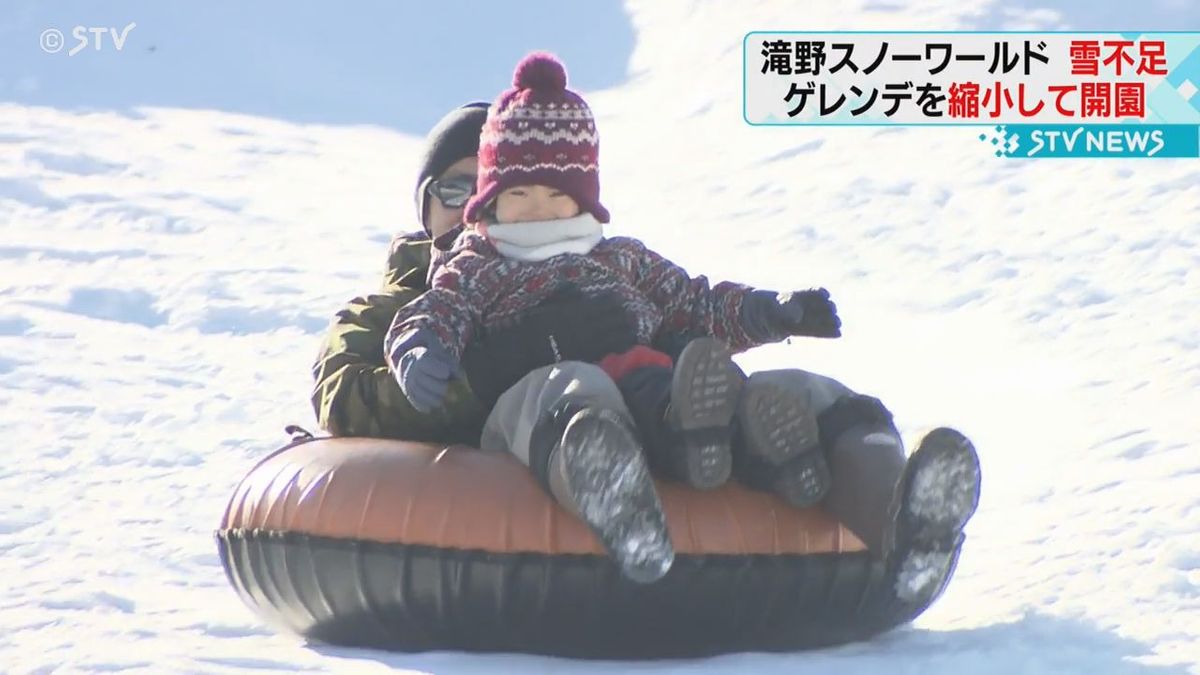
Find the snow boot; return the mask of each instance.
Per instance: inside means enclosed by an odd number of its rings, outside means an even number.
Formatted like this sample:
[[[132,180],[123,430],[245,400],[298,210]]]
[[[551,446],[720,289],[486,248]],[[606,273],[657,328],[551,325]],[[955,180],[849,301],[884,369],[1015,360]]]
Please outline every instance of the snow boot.
[[[937,428],[925,436],[908,460],[894,494],[891,523],[884,536],[885,561],[893,578],[896,597],[902,601],[922,605],[932,602],[945,586],[953,572],[964,540],[963,529],[976,510],[980,498],[981,474],[978,456],[971,442],[962,434],[950,428]]]
[[[674,477],[695,488],[710,489],[718,487],[728,481],[732,467],[731,444],[733,419],[743,383],[741,372],[733,363],[730,352],[724,344],[714,338],[700,338],[690,342],[676,359],[671,381],[670,398],[664,421],[670,438],[674,440],[669,451]]]
[[[648,583],[658,580],[668,572],[674,561],[674,550],[670,540],[664,512],[642,452],[642,448],[629,424],[612,410],[578,407],[574,410],[559,410],[557,418],[567,420],[559,438],[546,457],[546,479],[549,490],[562,505],[582,519],[594,533],[625,576],[638,583]]]
[[[755,489],[773,492],[795,507],[810,507],[824,498],[831,485],[830,471],[821,446],[816,415],[811,406],[811,393],[804,390],[794,390],[771,383],[756,383],[752,380],[745,388],[737,412],[740,443],[734,458],[735,471],[740,481]]]
[[[732,421],[744,378],[722,343],[709,337],[691,341],[682,349],[672,368],[655,366],[639,368],[622,377],[617,383],[642,438],[650,465],[656,475],[699,489],[713,489],[727,482],[731,472],[731,455]]]

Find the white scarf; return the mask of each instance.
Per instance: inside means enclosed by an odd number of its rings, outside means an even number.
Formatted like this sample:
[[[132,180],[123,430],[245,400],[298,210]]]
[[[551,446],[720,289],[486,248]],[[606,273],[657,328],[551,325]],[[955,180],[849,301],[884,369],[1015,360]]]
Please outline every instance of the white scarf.
[[[572,218],[503,224],[487,223],[484,234],[502,256],[526,262],[542,261],[564,253],[587,254],[603,239],[603,226],[589,211]]]

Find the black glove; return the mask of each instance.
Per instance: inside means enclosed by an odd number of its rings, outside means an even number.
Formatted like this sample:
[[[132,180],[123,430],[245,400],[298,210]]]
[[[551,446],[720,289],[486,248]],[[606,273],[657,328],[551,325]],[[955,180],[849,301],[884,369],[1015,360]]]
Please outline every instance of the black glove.
[[[530,371],[561,361],[573,360],[595,363],[608,354],[624,352],[636,343],[635,323],[618,297],[608,294],[585,298],[575,286],[567,286],[524,315],[514,326],[491,330],[470,343],[463,356],[463,368],[472,390],[481,401],[490,406],[505,391]]]
[[[836,305],[831,301],[829,292],[823,288],[779,294],[769,291],[755,291],[745,298],[742,309],[742,323],[749,337],[761,342],[777,341],[789,336],[805,336],[825,338],[841,337],[841,322],[837,315]]]

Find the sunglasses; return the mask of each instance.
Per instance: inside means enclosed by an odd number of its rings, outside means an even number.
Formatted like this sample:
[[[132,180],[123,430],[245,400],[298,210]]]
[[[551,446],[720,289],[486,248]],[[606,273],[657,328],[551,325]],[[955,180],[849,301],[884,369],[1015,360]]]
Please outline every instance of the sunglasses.
[[[440,181],[436,180],[430,182],[427,189],[428,193],[435,197],[447,208],[459,208],[464,206],[476,190],[476,181],[473,177],[459,176]]]

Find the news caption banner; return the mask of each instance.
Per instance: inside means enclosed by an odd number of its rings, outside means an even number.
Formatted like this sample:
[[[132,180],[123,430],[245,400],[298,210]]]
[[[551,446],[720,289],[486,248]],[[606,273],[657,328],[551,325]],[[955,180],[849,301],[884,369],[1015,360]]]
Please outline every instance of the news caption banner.
[[[989,126],[979,137],[997,157],[1026,158],[1059,157],[1136,157],[1167,158],[1200,157],[1200,32],[1169,31],[1146,33],[1084,32],[876,32],[754,31],[744,37],[743,115],[748,124],[769,126],[834,125]]]

